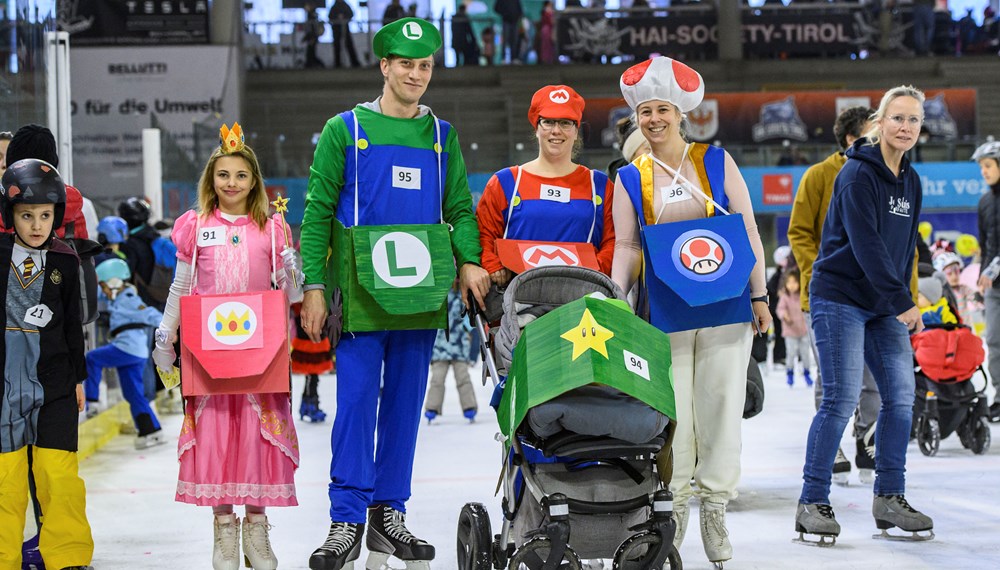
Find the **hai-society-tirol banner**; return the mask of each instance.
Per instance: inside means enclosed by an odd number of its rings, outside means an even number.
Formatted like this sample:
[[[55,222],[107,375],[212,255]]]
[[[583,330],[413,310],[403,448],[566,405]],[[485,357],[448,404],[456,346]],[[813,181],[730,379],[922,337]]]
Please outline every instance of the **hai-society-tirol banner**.
[[[142,194],[142,129],[155,127],[161,129],[161,149],[164,180],[197,180],[211,149],[218,145],[218,130],[221,123],[239,118],[239,58],[237,49],[226,46],[177,46],[173,47],[94,48],[74,48],[71,52],[72,123],[74,152],[74,184],[88,197],[112,205],[117,200]]]
[[[884,92],[872,90],[853,91],[752,92],[708,94],[698,108],[688,113],[688,135],[693,141],[729,144],[779,143],[784,140],[795,142],[836,142],[832,131],[836,117],[843,109],[860,105],[876,108]],[[927,91],[924,105],[925,125],[932,137],[944,140],[954,140],[976,136],[976,91],[972,89],[938,89]],[[584,142],[587,148],[611,147],[615,139],[614,123],[631,112],[622,98],[587,99],[584,120],[591,126]]]

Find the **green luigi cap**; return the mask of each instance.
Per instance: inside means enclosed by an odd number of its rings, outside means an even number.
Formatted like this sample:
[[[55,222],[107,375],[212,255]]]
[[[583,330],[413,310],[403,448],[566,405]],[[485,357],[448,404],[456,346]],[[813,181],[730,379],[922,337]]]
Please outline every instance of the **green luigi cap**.
[[[373,38],[373,50],[376,56],[381,59],[391,54],[401,57],[416,59],[430,56],[442,47],[442,38],[437,28],[427,20],[413,17],[407,17],[393,22],[381,28]]]

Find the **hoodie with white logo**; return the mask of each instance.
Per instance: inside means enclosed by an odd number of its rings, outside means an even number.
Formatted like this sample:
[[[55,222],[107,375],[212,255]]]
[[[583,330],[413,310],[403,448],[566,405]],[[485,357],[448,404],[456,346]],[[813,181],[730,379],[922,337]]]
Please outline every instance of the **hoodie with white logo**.
[[[912,269],[922,197],[920,178],[904,155],[901,161],[899,175],[895,176],[883,160],[879,146],[871,146],[866,139],[859,139],[846,153],[848,160],[836,179],[828,215],[824,224],[819,254],[814,264],[809,293],[825,299],[862,308],[878,315],[898,315],[915,306],[909,286]]]

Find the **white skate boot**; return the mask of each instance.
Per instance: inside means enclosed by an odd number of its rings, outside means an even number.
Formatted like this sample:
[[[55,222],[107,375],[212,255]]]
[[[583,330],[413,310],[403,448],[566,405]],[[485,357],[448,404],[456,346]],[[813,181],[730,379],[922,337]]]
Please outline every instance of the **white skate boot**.
[[[270,527],[265,514],[248,513],[243,522],[242,543],[246,566],[258,570],[276,570],[278,562],[273,552],[269,539],[269,531]]]
[[[165,434],[162,429],[143,436],[137,436],[134,443],[135,450],[144,450],[159,445],[167,443],[167,439]]]
[[[725,520],[726,508],[724,504],[701,501],[700,518],[701,535],[705,552],[709,560],[718,569],[722,569],[724,562],[731,559],[733,554],[732,547],[728,537],[728,533]]]
[[[233,514],[214,516],[214,537],[213,570],[239,570],[239,549],[240,519]]]

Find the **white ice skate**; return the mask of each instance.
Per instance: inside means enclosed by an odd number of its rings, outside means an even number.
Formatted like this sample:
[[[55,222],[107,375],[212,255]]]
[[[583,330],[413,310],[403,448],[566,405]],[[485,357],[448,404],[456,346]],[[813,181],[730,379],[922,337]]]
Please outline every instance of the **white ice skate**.
[[[167,438],[165,434],[161,429],[157,431],[143,436],[137,436],[134,443],[135,450],[144,450],[159,445],[167,443]]]
[[[277,559],[273,552],[269,539],[269,531],[270,527],[266,515],[249,513],[243,521],[242,544],[246,566],[256,570],[276,570],[278,565]]]
[[[233,514],[221,516],[214,516],[214,535],[213,570],[239,570],[240,565],[239,554],[240,519]]]
[[[706,556],[716,569],[722,570],[724,562],[730,560],[734,553],[728,535],[725,518],[726,508],[724,504],[719,504],[702,501],[700,512],[700,519],[701,535]]]

